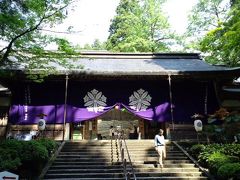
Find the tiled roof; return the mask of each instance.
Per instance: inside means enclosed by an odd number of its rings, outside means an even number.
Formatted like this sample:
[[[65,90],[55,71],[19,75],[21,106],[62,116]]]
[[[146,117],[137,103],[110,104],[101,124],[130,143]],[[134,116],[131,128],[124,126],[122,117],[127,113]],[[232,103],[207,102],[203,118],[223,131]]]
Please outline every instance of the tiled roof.
[[[190,73],[219,73],[231,71],[239,71],[240,73],[240,68],[229,68],[222,66],[214,66],[207,63],[200,58],[199,54],[191,53],[168,53],[157,54],[149,53],[142,54],[118,53],[82,53],[81,58],[74,60],[74,64],[75,63],[84,67],[81,69],[74,69],[69,72],[71,73],[81,73],[101,75],[163,75],[170,74],[174,75]]]
[[[164,75],[191,75],[195,74],[214,75],[218,74],[222,76],[223,75],[228,74],[240,76],[240,68],[230,68],[222,66],[217,66],[211,65],[202,60],[198,53],[113,53],[102,51],[104,52],[83,52],[79,55],[74,56],[66,58],[66,62],[72,64],[76,67],[82,66],[82,68],[78,68],[66,69],[63,67],[53,63],[52,65],[56,67],[57,72],[60,74],[87,75],[96,75],[117,76],[140,75],[146,76],[151,75],[155,76]],[[19,67],[10,70],[16,70],[25,71],[24,66],[17,66]]]

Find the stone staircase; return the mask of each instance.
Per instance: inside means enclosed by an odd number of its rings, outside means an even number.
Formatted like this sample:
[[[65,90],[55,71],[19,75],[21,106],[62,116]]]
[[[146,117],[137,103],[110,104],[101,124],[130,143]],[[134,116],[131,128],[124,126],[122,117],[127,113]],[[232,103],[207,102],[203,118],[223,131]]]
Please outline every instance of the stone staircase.
[[[90,141],[70,142],[66,142],[53,163],[45,174],[44,179],[69,179],[73,180],[82,179],[86,180],[121,179],[125,179],[123,172],[123,168],[120,155],[116,148],[116,144],[113,140],[113,147],[111,151],[111,140],[102,140],[100,141]],[[180,151],[176,146],[169,142],[167,145],[167,157],[164,162],[164,168],[157,167],[156,163],[158,158],[157,154],[153,146],[153,140],[126,140],[134,169],[137,179],[182,179],[207,179],[194,165],[183,152]],[[128,162],[127,167],[127,171],[131,170]]]
[[[111,140],[104,140],[98,141],[94,141],[66,142],[50,168],[48,170],[44,178],[45,179],[83,179],[87,180],[98,179],[124,179],[122,174],[123,170],[122,165],[120,162],[120,157],[116,149],[116,145],[114,140],[113,143],[113,148],[111,148]]]
[[[127,141],[127,144],[131,158],[135,171],[137,179],[194,179],[207,179],[192,162],[181,150],[172,143],[168,142],[166,147],[167,153],[167,157],[164,161],[164,168],[161,168],[156,165],[158,158],[158,156],[153,146],[153,140],[133,140],[131,141]]]

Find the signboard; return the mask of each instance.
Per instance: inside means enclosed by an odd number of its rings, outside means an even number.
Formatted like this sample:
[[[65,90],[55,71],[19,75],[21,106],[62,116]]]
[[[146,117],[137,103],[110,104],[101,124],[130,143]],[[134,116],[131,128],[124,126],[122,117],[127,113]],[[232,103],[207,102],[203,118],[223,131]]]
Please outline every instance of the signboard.
[[[0,172],[0,180],[19,180],[19,176],[15,174],[11,173],[7,171],[2,171],[4,172]]]

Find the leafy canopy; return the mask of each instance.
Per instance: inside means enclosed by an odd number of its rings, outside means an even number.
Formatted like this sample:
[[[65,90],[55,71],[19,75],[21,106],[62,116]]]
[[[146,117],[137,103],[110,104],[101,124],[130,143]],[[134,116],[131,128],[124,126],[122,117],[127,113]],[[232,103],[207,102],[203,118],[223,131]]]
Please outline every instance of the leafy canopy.
[[[225,65],[233,67],[236,66],[240,66],[239,56],[240,52],[240,47],[239,43],[240,39],[240,21],[239,17],[240,13],[240,0],[229,1],[231,0],[199,0],[197,4],[194,7],[189,17],[188,36],[191,39],[188,45],[190,49],[198,50],[204,53],[206,61],[212,64],[218,64]]]
[[[166,0],[121,0],[116,12],[117,15],[113,18],[111,25],[109,29],[110,34],[108,38],[106,46],[108,50],[114,51],[127,52],[152,52],[167,51],[169,50],[169,46],[174,38],[174,34],[170,30],[170,26],[167,17],[165,17],[163,12],[162,7]]]
[[[74,0],[0,0],[0,40],[6,44],[0,51],[0,64],[4,66],[17,64],[21,63],[25,63],[26,68],[30,69],[35,68],[42,69],[40,68],[46,69],[50,67],[49,62],[50,58],[42,59],[41,61],[40,57],[46,56],[46,51],[44,49],[49,43],[56,42],[59,46],[59,50],[69,53],[73,53],[70,43],[63,39],[54,38],[44,33],[45,28],[51,28],[60,23],[67,17],[67,9],[71,4]],[[58,53],[54,53],[53,58],[51,58],[51,61],[62,64],[62,65],[66,65],[66,62],[62,61]],[[48,53],[48,57],[49,57],[51,53]]]
[[[204,35],[210,30],[218,27],[224,22],[225,22],[228,17],[227,11],[228,13],[230,5],[230,4],[224,0],[199,0],[198,2],[193,8],[191,12],[188,17],[189,24],[187,28],[188,34],[192,36],[196,36],[200,37]]]
[[[233,67],[240,66],[240,46],[239,41],[240,43],[240,18],[239,20],[240,14],[240,1],[236,1],[236,3],[232,5],[231,10],[229,14],[230,15],[228,20],[222,23],[222,25],[208,32],[203,39],[200,44],[200,49],[208,54],[209,55],[205,58],[211,63],[216,64],[222,64]]]

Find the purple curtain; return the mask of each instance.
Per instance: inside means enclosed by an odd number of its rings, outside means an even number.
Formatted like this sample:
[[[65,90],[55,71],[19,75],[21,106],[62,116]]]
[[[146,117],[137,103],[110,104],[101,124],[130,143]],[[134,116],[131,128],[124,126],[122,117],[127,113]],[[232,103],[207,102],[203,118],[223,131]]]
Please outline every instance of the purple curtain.
[[[166,102],[153,108],[150,108],[144,111],[136,111],[130,108],[130,107],[123,104],[122,105],[130,112],[141,118],[145,119],[146,120],[154,120],[160,122],[162,122],[167,121],[171,119],[170,108],[170,103]]]
[[[82,121],[89,120],[96,118],[106,113],[115,107],[115,105],[107,107],[105,107],[100,111],[91,111],[86,108],[80,108],[68,105],[67,108],[67,122],[74,122],[74,123]]]
[[[131,113],[141,118],[148,120],[153,120],[161,122],[165,121],[170,119],[170,104],[167,102],[153,108],[150,108],[144,111],[136,111],[125,105],[121,103],[117,103],[113,106],[105,107],[99,111],[94,111],[94,109],[80,108],[69,105],[66,106],[67,115],[66,118],[66,122],[73,122],[75,123],[96,118],[106,113],[112,109],[118,107],[119,110],[123,110],[124,108]],[[59,105],[33,106],[13,105],[10,110],[10,119],[12,124],[37,124],[40,119],[39,114],[43,114],[47,115],[44,118],[47,124],[56,124],[63,123],[64,119],[64,105]]]

